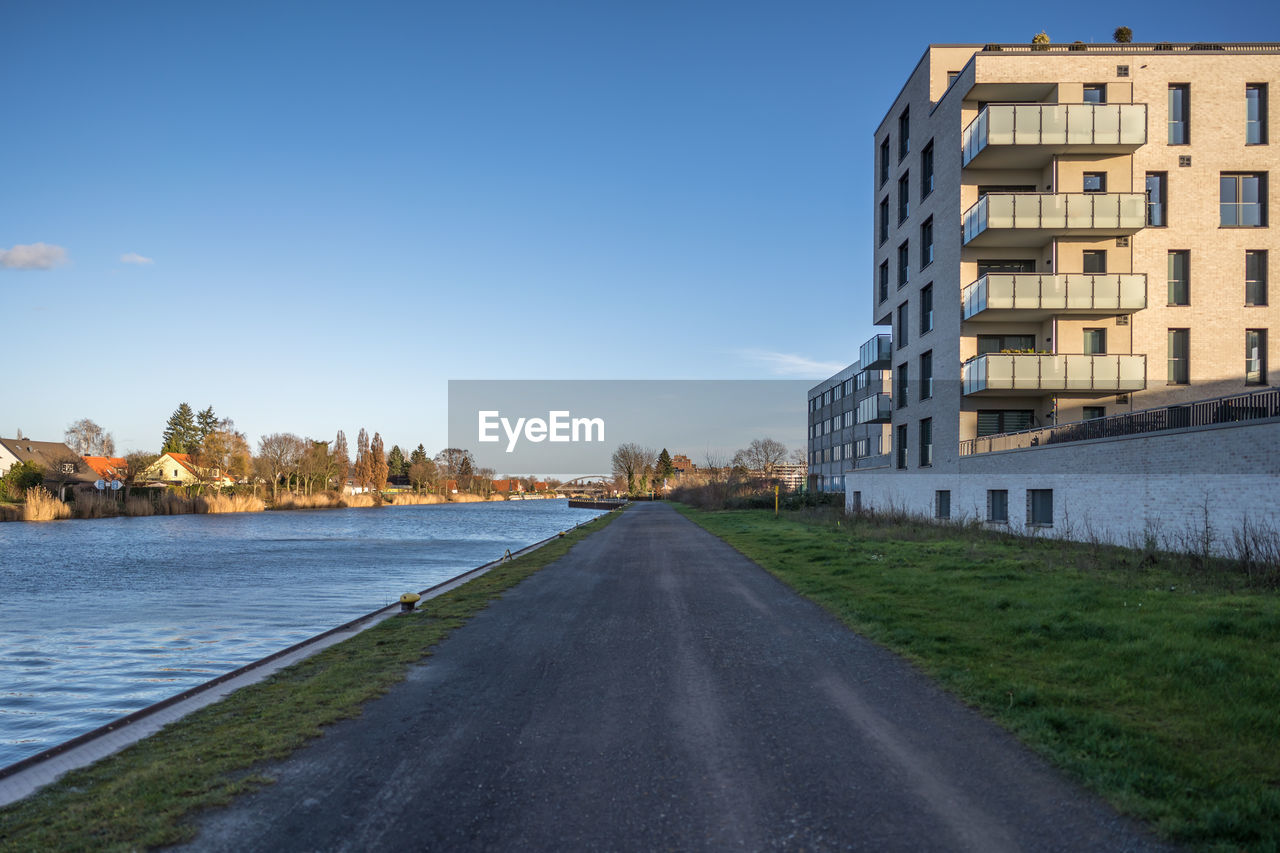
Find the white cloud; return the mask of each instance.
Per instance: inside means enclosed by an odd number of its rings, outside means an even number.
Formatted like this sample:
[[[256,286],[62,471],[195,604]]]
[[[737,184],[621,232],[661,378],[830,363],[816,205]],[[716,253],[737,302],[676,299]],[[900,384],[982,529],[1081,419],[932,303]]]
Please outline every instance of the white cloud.
[[[120,256],[120,261],[127,264],[144,265],[149,265],[154,264],[154,260],[136,253],[130,252]]]
[[[777,375],[824,378],[837,372],[847,366],[836,362],[822,362],[797,354],[763,350],[749,350],[739,353],[744,357],[768,366],[772,374]]]
[[[27,270],[51,269],[64,264],[68,261],[67,250],[63,247],[42,243],[16,245],[10,249],[0,249],[0,267]]]

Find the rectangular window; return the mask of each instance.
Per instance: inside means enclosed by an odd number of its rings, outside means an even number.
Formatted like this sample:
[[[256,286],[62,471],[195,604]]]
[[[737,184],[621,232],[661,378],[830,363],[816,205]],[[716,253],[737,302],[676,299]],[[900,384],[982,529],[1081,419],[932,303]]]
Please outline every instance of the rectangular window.
[[[908,302],[903,302],[897,309],[897,325],[894,345],[896,349],[900,349],[905,346],[908,341]]]
[[[1220,177],[1220,226],[1225,227],[1264,227],[1266,223],[1266,173],[1223,173]]]
[[[933,285],[930,283],[922,288],[920,295],[920,334],[923,334],[933,329],[934,320],[933,313]]]
[[[1087,355],[1099,355],[1106,354],[1106,330],[1099,328],[1087,328],[1083,330],[1083,353]]]
[[[881,143],[879,150],[879,185],[883,186],[888,181],[890,170],[890,141],[887,136]]]
[[[883,302],[887,300],[889,289],[889,263],[886,261],[879,266],[879,296],[878,301]]]
[[[1107,252],[1104,250],[1089,250],[1082,253],[1082,271],[1087,274],[1105,274],[1107,271]]]
[[[855,375],[855,386],[856,390],[862,390],[869,386],[870,378],[870,372],[864,370]]]
[[[1168,281],[1168,305],[1174,306],[1183,305],[1189,305],[1189,251],[1185,250],[1168,251],[1167,277]]]
[[[909,172],[902,175],[898,182],[898,223],[901,224],[909,217]]]
[[[1245,380],[1246,384],[1255,385],[1263,385],[1267,384],[1266,367],[1267,333],[1265,329],[1248,329],[1246,333],[1246,357]]]
[[[1267,285],[1267,258],[1268,254],[1266,250],[1246,251],[1245,256],[1245,277],[1246,281],[1245,304],[1249,306],[1260,306],[1268,304]]]
[[[1246,145],[1258,145],[1267,144],[1268,139],[1267,128],[1267,84],[1247,84],[1246,89]]]
[[[1084,406],[1082,412],[1082,419],[1089,420],[1105,417],[1105,407],[1099,406]]]
[[[978,335],[978,355],[1006,352],[1020,352],[1035,351],[1035,335],[1007,334],[1005,335]]]
[[[896,442],[896,467],[900,469],[907,468],[908,457],[907,436],[907,425],[903,424],[897,427]]]
[[[1168,329],[1168,384],[1189,384],[1189,329]]]
[[[909,241],[904,241],[898,248],[898,279],[897,286],[900,288],[906,285],[909,279]]]
[[[979,410],[977,414],[977,435],[981,437],[991,435],[1023,431],[1032,428],[1033,410]]]
[[[1083,102],[1087,104],[1106,104],[1106,88],[1105,84],[1085,84],[1083,88]]]
[[[1169,85],[1168,104],[1168,145],[1182,145],[1189,144],[1189,85],[1185,84]]]
[[[1029,489],[1028,494],[1028,511],[1027,520],[1029,524],[1040,526],[1053,526],[1053,491],[1049,489]]]
[[[1088,193],[1106,193],[1106,173],[1098,172],[1086,172],[1083,176],[1083,192]]]
[[[924,418],[919,423],[919,437],[920,441],[919,462],[920,467],[931,466],[932,462],[932,451],[933,447],[932,432],[932,418]]]
[[[1034,259],[1005,260],[986,259],[978,261],[978,276],[982,277],[990,274],[1031,273],[1036,271],[1036,264]]]
[[[933,376],[932,365],[932,352],[930,351],[920,355],[920,397],[922,400],[932,397],[933,385],[932,380]]]
[[[1164,227],[1168,226],[1167,217],[1167,172],[1148,172],[1146,179],[1147,226]]]
[[[904,408],[907,406],[908,398],[909,376],[907,363],[903,363],[898,366],[896,371],[897,385],[897,391],[896,395],[897,403],[897,408]]]
[[[951,495],[950,490],[937,490],[935,493],[935,517],[939,519],[950,519],[950,501]]]
[[[889,218],[889,201],[887,197],[880,201],[878,211],[878,241],[880,245],[884,243],[888,240],[890,223]]]
[[[921,225],[921,268],[923,269],[933,262],[934,256],[933,223],[932,216]]]
[[[987,511],[987,521],[995,523],[1008,523],[1008,490],[988,490]]]
[[[906,157],[910,150],[909,108],[905,108],[900,116],[898,121],[899,143],[898,157],[900,162]]]
[[[921,200],[927,198],[934,189],[934,144],[932,140],[923,149],[921,156]]]

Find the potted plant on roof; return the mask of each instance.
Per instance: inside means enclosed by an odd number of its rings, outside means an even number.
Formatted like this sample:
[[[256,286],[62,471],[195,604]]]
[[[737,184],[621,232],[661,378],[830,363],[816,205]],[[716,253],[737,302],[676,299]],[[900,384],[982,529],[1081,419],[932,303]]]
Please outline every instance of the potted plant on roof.
[[[1039,51],[1043,51],[1047,50],[1050,43],[1050,38],[1046,31],[1042,31],[1033,36],[1032,43],[1032,50]]]

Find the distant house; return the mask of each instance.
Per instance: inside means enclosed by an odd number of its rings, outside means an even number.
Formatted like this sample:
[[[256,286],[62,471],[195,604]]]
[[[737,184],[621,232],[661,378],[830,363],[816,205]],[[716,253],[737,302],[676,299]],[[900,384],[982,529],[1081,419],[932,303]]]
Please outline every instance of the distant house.
[[[127,462],[123,457],[85,456],[81,459],[103,480],[125,479]]]
[[[535,481],[533,484],[533,491],[538,492],[544,492],[548,491],[548,484],[543,481]]]
[[[0,438],[0,476],[7,472],[12,466],[19,463],[32,462],[40,466],[44,472],[46,488],[61,495],[65,487],[84,483],[93,484],[99,476],[83,459],[64,443],[36,441],[24,438],[20,439]]]
[[[677,454],[671,457],[672,468],[675,474],[680,475],[691,472],[697,467],[686,454]]]
[[[519,493],[524,491],[523,485],[518,479],[512,478],[507,479],[493,480],[493,488],[495,492],[504,493]]]
[[[458,491],[458,487],[457,480],[451,479],[446,481],[446,492],[450,494],[456,494]]]
[[[203,484],[222,486],[234,485],[234,479],[221,473],[216,469],[206,471],[195,465],[188,453],[167,452],[163,454],[150,466],[142,472],[139,479],[146,482],[164,483],[169,485],[192,486]]]

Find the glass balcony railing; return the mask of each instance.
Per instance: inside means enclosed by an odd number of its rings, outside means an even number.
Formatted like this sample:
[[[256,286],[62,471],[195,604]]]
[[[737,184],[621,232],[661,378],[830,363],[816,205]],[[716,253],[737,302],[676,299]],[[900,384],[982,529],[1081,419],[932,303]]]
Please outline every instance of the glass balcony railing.
[[[984,320],[1030,320],[1059,314],[1126,314],[1146,308],[1146,276],[1142,274],[1041,274],[1033,273],[993,274],[983,276],[962,290],[962,319],[967,320],[977,317]]]
[[[892,351],[891,336],[887,334],[879,334],[874,336],[861,345],[859,353],[859,366],[862,370],[883,369],[890,366],[892,358]]]
[[[968,166],[988,151],[1041,149],[1041,159],[1046,160],[1052,155],[1078,147],[1118,152],[1137,148],[1147,142],[1147,104],[992,104],[983,108],[978,115],[965,129],[962,136],[962,166]],[[1021,165],[1035,165],[1029,161]]]
[[[889,394],[883,393],[877,393],[862,399],[858,402],[855,415],[857,424],[878,423],[888,423],[891,419],[891,398]]]
[[[992,353],[974,357],[962,365],[963,390],[966,395],[987,392],[1012,393],[1022,392],[1096,395],[1133,392],[1143,390],[1146,384],[1146,356],[1141,354],[1089,355],[1077,354]]]
[[[1145,226],[1146,200],[1143,193],[988,193],[963,214],[963,240],[967,245],[985,234],[999,232],[1007,239],[1015,239],[1019,232],[1036,239],[1047,239],[1051,235],[1064,236],[1078,235],[1116,236],[1134,233]]]

